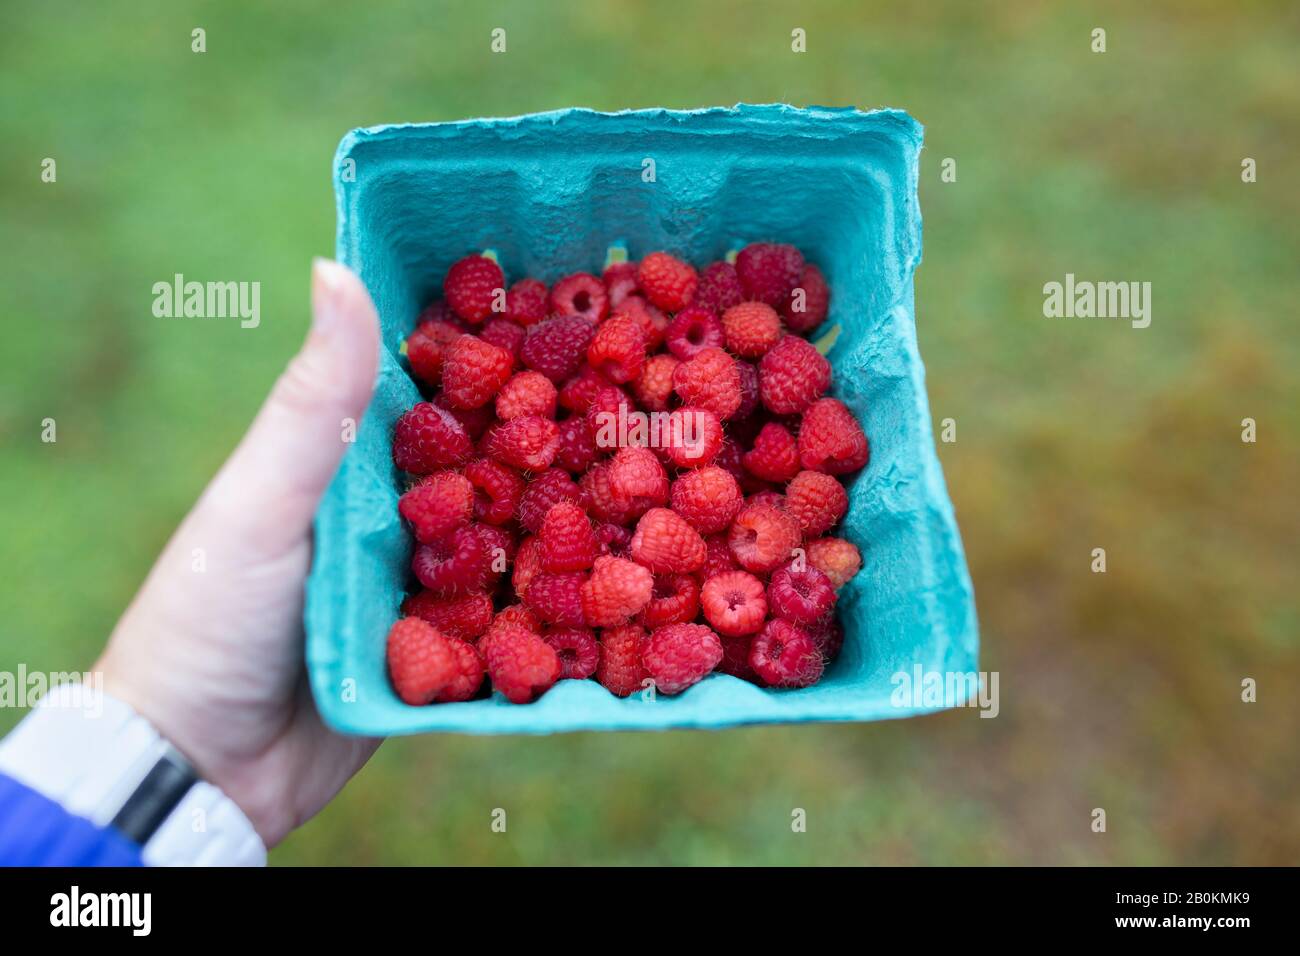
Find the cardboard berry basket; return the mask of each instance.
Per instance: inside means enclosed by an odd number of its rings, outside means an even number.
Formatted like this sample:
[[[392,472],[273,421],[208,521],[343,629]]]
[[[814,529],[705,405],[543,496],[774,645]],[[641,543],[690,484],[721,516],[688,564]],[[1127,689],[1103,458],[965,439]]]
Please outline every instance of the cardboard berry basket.
[[[917,184],[921,126],[903,112],[746,105],[693,111],[648,110],[610,114],[575,109],[515,118],[358,129],[343,137],[335,161],[338,258],[359,273],[378,305],[384,347],[375,395],[316,517],[314,562],[306,598],[307,659],[314,696],[327,722],[339,731],[375,735],[446,731],[483,734],[726,726],[767,722],[860,721],[913,715],[945,706],[906,691],[898,675],[970,673],[977,669],[977,631],[971,582],[934,444],[914,321],[913,274],[922,253]],[[385,638],[409,584],[412,541],[397,512],[400,480],[389,453],[395,420],[421,398],[401,359],[401,344],[451,263],[471,250],[494,249],[510,281],[527,273],[549,282],[577,270],[599,271],[612,244],[624,243],[632,259],[661,248],[701,264],[760,239],[795,244],[824,271],[832,291],[826,328],[841,327],[829,356],[834,369],[833,391],[864,425],[871,447],[870,463],[852,482],[842,533],[862,550],[864,569],[840,591],[838,610],[847,634],[843,651],[816,686],[772,691],[717,673],[677,696],[616,698],[595,681],[561,681],[533,704],[513,705],[498,695],[476,701],[415,707],[400,702],[386,677]]]

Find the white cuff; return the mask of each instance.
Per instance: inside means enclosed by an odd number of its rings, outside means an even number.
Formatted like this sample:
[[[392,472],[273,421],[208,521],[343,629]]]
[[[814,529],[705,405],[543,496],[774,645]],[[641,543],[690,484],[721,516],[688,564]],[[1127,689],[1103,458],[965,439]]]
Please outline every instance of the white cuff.
[[[109,826],[159,760],[176,752],[147,721],[122,702],[95,687],[80,683],[55,686],[0,744],[0,771],[101,827]],[[142,845],[142,855],[146,865],[206,865],[249,866],[266,865],[266,849],[243,812],[215,786],[197,780]]]

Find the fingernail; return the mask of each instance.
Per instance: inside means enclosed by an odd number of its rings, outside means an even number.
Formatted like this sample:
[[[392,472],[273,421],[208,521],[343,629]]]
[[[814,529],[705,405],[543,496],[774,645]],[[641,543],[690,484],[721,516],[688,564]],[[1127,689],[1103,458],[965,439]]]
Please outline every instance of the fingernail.
[[[343,289],[347,278],[347,269],[335,261],[317,257],[312,261],[312,334],[328,334],[338,322],[342,308],[341,302]]]

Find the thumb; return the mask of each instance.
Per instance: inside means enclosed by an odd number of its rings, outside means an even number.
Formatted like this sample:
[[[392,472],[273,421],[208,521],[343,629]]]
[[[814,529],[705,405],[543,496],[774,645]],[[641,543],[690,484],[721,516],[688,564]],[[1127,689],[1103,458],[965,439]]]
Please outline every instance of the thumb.
[[[352,271],[331,260],[317,259],[313,261],[311,285],[312,323],[305,343],[281,375],[242,441],[211,483],[197,507],[226,523],[227,530],[245,537],[248,545],[271,555],[301,539],[308,529],[320,498],[332,478],[372,395],[378,362],[379,336],[377,312],[364,286]]]

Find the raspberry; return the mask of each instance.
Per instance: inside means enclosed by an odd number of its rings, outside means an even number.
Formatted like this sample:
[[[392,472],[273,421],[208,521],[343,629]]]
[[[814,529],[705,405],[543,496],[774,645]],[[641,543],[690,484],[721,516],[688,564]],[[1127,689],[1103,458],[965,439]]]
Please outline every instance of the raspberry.
[[[857,547],[846,539],[831,537],[826,537],[807,542],[806,551],[808,564],[823,572],[837,590],[857,574],[862,565],[861,555]]]
[[[400,699],[411,705],[467,700],[475,693],[482,681],[483,666],[473,648],[462,641],[444,636],[432,625],[418,618],[408,617],[396,622],[390,630],[387,639],[387,659],[390,676]]]
[[[781,337],[782,331],[780,318],[772,307],[762,302],[744,302],[729,309],[723,314],[721,323],[725,336],[726,345],[735,355],[745,358],[759,358],[774,346]]]
[[[578,316],[566,316],[548,319],[530,327],[519,353],[520,360],[524,365],[545,375],[555,383],[560,383],[574,375],[582,364],[588,347],[596,332],[596,324]]]
[[[541,541],[535,536],[528,536],[520,543],[513,566],[511,583],[516,594],[522,596],[526,594],[533,579],[541,570]]]
[[[815,567],[806,565],[802,571],[795,570],[792,565],[787,565],[774,572],[768,586],[768,598],[774,613],[778,617],[804,625],[812,624],[830,613],[836,601],[835,590],[827,576]]]
[[[726,533],[711,534],[705,538],[706,546],[706,560],[699,573],[702,579],[706,581],[713,576],[734,570],[741,570],[732,555]]]
[[[447,349],[465,330],[450,321],[433,319],[420,321],[406,341],[406,355],[414,377],[429,386],[437,386],[441,383],[443,366]]]
[[[610,462],[608,473],[609,488],[615,503],[628,518],[639,517],[650,509],[665,504],[669,494],[669,480],[663,467],[651,451],[643,447],[633,446],[620,449]]]
[[[417,545],[412,560],[412,570],[421,583],[430,590],[442,595],[461,594],[474,591],[485,590],[492,577],[491,567],[493,558],[488,541],[478,532],[478,526],[470,524],[459,528],[446,538],[436,542]]]
[[[524,598],[529,607],[544,621],[551,624],[569,626],[583,626],[585,622],[581,598],[582,588],[587,576],[579,571],[557,573],[538,571],[529,582]]]
[[[540,532],[546,515],[556,503],[563,501],[575,502],[585,507],[586,496],[572,478],[561,469],[551,468],[534,477],[527,485],[520,499],[517,510],[521,524],[534,535]]]
[[[646,357],[646,336],[640,325],[634,319],[617,314],[601,325],[588,348],[587,356],[589,364],[611,382],[621,384],[633,381],[639,376]]]
[[[750,473],[763,480],[780,483],[788,482],[798,474],[800,463],[796,438],[782,425],[769,422],[763,426],[755,440],[752,449],[744,454],[742,459],[744,466]]]
[[[428,543],[444,538],[458,527],[469,522],[474,510],[473,486],[465,476],[449,471],[429,475],[401,496],[398,505],[399,514],[412,525],[417,542]]]
[[[559,405],[575,413],[584,415],[600,390],[610,384],[585,363],[574,376],[565,381],[559,390]]]
[[[600,644],[600,657],[596,673],[597,680],[612,693],[620,697],[626,697],[642,689],[644,681],[648,675],[642,663],[641,652],[646,636],[645,630],[636,624],[603,630]]]
[[[501,692],[510,702],[518,704],[527,703],[535,699],[551,687],[562,675],[562,664],[556,650],[540,637],[521,627],[506,626],[494,632],[484,654],[494,690]]]
[[[689,524],[702,534],[707,535],[727,529],[743,504],[740,488],[732,475],[715,464],[685,472],[673,482],[671,488],[671,507]]]
[[[549,628],[542,637],[557,653],[561,666],[560,679],[587,679],[595,673],[598,665],[600,650],[591,629],[579,627]]]
[[[641,611],[638,619],[646,628],[653,629],[693,621],[699,611],[700,605],[699,601],[700,589],[697,579],[691,574],[658,575],[654,580],[653,592],[649,601]]]
[[[760,504],[773,506],[781,510],[786,510],[786,500],[784,496],[774,490],[768,489],[751,494],[746,500],[746,504]]]
[[[445,395],[440,392],[433,399],[433,404],[451,414],[464,430],[471,442],[477,442],[486,431],[489,426],[495,422],[495,412],[490,402],[474,409],[463,409],[451,407]]]
[[[554,421],[534,415],[520,417],[493,427],[484,438],[484,449],[487,454],[503,463],[522,470],[538,470],[548,468],[554,459],[558,448],[558,427]]]
[[[502,387],[497,396],[495,405],[497,417],[504,422],[527,415],[536,415],[552,419],[556,416],[557,392],[555,385],[539,372],[528,370],[513,375]]]
[[[665,252],[652,252],[641,261],[637,274],[638,282],[648,301],[658,308],[670,312],[676,312],[684,308],[694,296],[697,285],[697,274],[692,266]]]
[[[752,638],[748,636],[730,638],[722,637],[723,657],[717,668],[718,672],[730,675],[752,683],[757,683],[759,679],[748,662],[752,646]]]
[[[798,523],[782,509],[769,504],[751,503],[744,506],[734,521],[729,534],[729,544],[734,558],[746,570],[760,574],[770,572],[790,559],[793,550],[799,546],[801,539]]]
[[[629,553],[632,534],[630,530],[619,525],[608,522],[602,522],[596,529],[597,538],[600,544],[601,554],[619,557],[628,557]]]
[[[810,471],[800,471],[789,484],[786,490],[786,509],[798,522],[804,535],[811,538],[827,531],[843,518],[848,508],[848,498],[844,486],[834,477],[820,472]]]
[[[473,409],[484,405],[503,387],[510,377],[514,362],[510,353],[473,335],[463,335],[450,345],[446,355],[443,370],[443,395],[451,407],[465,409]]]
[[[795,247],[787,244],[753,243],[743,248],[737,256],[735,264],[736,272],[746,297],[760,301],[774,307],[782,303],[799,281],[804,264],[803,256]]]
[[[584,416],[573,416],[559,423],[559,443],[554,464],[559,467],[573,474],[583,474],[601,455],[601,450],[597,447],[594,434]]]
[[[594,323],[600,322],[608,313],[609,299],[602,281],[587,273],[576,273],[560,280],[552,287],[550,295],[550,306],[553,313],[559,316],[580,316]]]
[[[647,350],[652,351],[658,348],[663,342],[669,323],[667,318],[658,308],[648,303],[641,295],[630,295],[617,306],[616,314],[633,319],[642,329],[646,336]]]
[[[608,627],[622,625],[643,609],[651,599],[655,581],[649,570],[627,559],[610,556],[598,557],[590,577],[582,586],[581,599],[584,620],[591,627]]]
[[[570,501],[562,501],[553,505],[544,518],[538,536],[541,542],[541,560],[543,570],[549,572],[580,571],[591,567],[596,558],[599,546],[586,511],[580,506]]]
[[[464,477],[473,485],[473,510],[476,519],[493,525],[502,525],[513,517],[526,489],[526,482],[515,471],[491,459],[481,458],[468,463],[464,470]]]
[[[534,278],[526,278],[513,283],[506,295],[506,317],[518,325],[525,328],[544,320],[548,314],[548,302],[549,294],[546,284]]]
[[[510,528],[478,523],[471,526],[483,540],[488,553],[489,567],[484,586],[489,590],[494,588],[509,562],[514,559],[517,548],[517,542],[513,532]]]
[[[706,580],[701,592],[701,605],[706,619],[722,636],[733,637],[754,634],[762,629],[768,608],[768,602],[762,581],[748,572],[736,570],[716,575]]]
[[[820,678],[824,668],[824,660],[816,643],[806,631],[796,625],[781,619],[775,619],[767,625],[751,644],[750,665],[767,686],[792,688],[809,686]]]
[[[666,354],[659,354],[649,357],[644,364],[639,377],[633,387],[634,395],[639,405],[647,411],[668,411],[673,394],[673,372],[680,363],[676,357]]]
[[[519,603],[508,606],[495,614],[491,624],[480,641],[480,650],[485,650],[483,643],[493,630],[509,625],[523,628],[537,634],[541,634],[541,625],[533,611],[523,604]]]
[[[605,268],[602,274],[602,280],[605,286],[611,308],[615,309],[629,296],[635,294],[638,288],[636,275],[638,270],[636,262],[625,261],[611,264]]]
[[[714,459],[714,464],[721,467],[734,477],[743,487],[746,480],[752,478],[742,466],[743,452],[732,438],[725,438],[722,445]]]
[[[400,470],[418,475],[425,475],[463,460],[471,451],[470,439],[461,425],[450,413],[429,403],[418,403],[399,418],[396,424],[392,452],[395,465]]]
[[[677,358],[684,361],[693,357],[705,348],[720,348],[726,343],[723,325],[714,313],[700,306],[689,306],[677,314],[668,326],[665,335],[665,342],[669,351]]]
[[[633,503],[614,494],[609,478],[610,463],[598,462],[590,467],[580,480],[580,486],[588,497],[590,513],[600,521],[621,525],[626,524],[641,512],[633,513]]]
[[[487,320],[478,335],[483,341],[496,346],[509,354],[512,361],[512,368],[518,364],[518,356],[519,350],[526,336],[525,329],[506,318],[498,316]]]
[[[677,694],[696,683],[710,673],[721,660],[723,651],[719,638],[711,629],[703,625],[686,623],[668,626],[655,630],[645,642],[642,652],[643,663],[650,676],[654,679],[657,691],[669,695]]]
[[[867,465],[869,458],[869,443],[860,425],[844,404],[836,399],[826,398],[818,401],[808,408],[801,423],[798,445],[802,465],[805,469],[833,474],[844,474],[859,470]]]
[[[467,641],[475,640],[483,634],[493,622],[493,605],[490,596],[484,592],[472,592],[464,595],[440,596],[428,590],[423,590],[406,598],[401,605],[401,613],[405,616],[418,617],[433,625],[444,635]]]
[[[750,418],[759,405],[759,376],[757,367],[749,362],[739,361],[735,364],[740,375],[741,387],[741,402],[737,410],[732,416],[732,420],[736,422]]]
[[[796,336],[785,336],[763,356],[759,364],[759,384],[761,400],[764,406],[778,415],[802,413],[827,390],[831,381],[831,367],[827,359],[805,340]]]
[[[805,264],[796,287],[782,302],[779,309],[788,329],[798,334],[808,334],[824,321],[828,313],[830,291],[825,279],[816,265]],[[799,297],[800,288],[803,292],[802,302]]]
[[[443,285],[444,296],[451,309],[461,318],[470,323],[481,324],[491,312],[497,291],[504,288],[504,275],[499,265],[494,261],[481,255],[469,255],[453,264],[446,275]]]
[[[683,362],[675,369],[673,377],[674,388],[685,405],[701,407],[713,412],[720,419],[727,419],[739,409],[742,397],[740,374],[735,360],[721,348],[705,348],[690,359]]]
[[[595,437],[597,449],[609,450],[623,445],[626,434],[628,442],[632,442],[631,429],[637,418],[628,415],[635,410],[635,406],[628,394],[619,386],[605,385],[598,389],[586,411],[586,420]]]
[[[700,274],[693,303],[708,309],[716,314],[721,314],[744,299],[744,293],[734,266],[724,261],[716,261],[707,266]]]
[[[705,544],[699,533],[680,516],[667,508],[655,507],[646,512],[638,522],[630,547],[632,558],[655,573],[682,573],[696,571],[702,566],[706,555]]]
[[[667,458],[680,469],[707,465],[714,459],[723,442],[723,433],[721,424],[714,413],[702,408],[681,408],[669,413],[668,436],[661,436],[661,446]]]
[[[838,656],[844,641],[844,629],[832,614],[804,627],[816,643],[825,661],[832,661]]]

